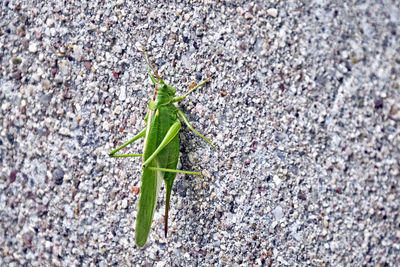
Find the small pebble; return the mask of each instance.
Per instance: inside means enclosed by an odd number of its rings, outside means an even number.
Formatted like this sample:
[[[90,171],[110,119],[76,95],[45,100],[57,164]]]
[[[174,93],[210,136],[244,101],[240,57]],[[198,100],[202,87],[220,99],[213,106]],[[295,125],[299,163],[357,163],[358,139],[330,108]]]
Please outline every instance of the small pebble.
[[[70,70],[71,66],[69,62],[70,61],[64,60],[60,60],[58,65],[60,73],[65,76],[68,76],[66,75],[70,74]]]
[[[272,211],[276,221],[277,221],[281,220],[284,216],[283,210],[281,206],[278,206]]]
[[[278,188],[281,183],[283,181],[276,175],[273,176],[273,181]]]
[[[83,59],[83,50],[81,46],[76,45],[73,47],[73,51],[75,60],[80,61]]]
[[[46,25],[49,27],[53,27],[55,23],[53,19],[49,18],[46,20]]]
[[[252,19],[254,17],[250,14],[252,13],[246,12],[244,16],[246,20]]]
[[[122,200],[121,207],[122,209],[126,209],[128,207],[128,203],[127,199],[123,199],[125,200]]]
[[[269,15],[273,17],[277,17],[278,13],[277,9],[273,8],[269,8],[271,9],[267,9],[268,16]]]
[[[29,49],[28,47],[29,52],[34,53],[36,53],[38,51],[37,44],[33,42],[32,41],[29,45]]]
[[[126,86],[121,86],[120,89],[119,100],[121,101],[125,101],[126,99]]]
[[[184,16],[184,20],[187,22],[190,18],[190,14],[186,13]]]
[[[121,106],[117,106],[114,110],[114,114],[119,115],[121,112]]]

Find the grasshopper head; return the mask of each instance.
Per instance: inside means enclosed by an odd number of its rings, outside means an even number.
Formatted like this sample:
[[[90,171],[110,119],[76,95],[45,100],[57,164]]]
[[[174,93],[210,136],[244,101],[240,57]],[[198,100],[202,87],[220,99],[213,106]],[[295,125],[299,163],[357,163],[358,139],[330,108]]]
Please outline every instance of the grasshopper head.
[[[160,79],[159,95],[160,94],[167,95],[171,97],[174,97],[176,92],[176,89],[174,87],[170,86],[164,82],[164,81]]]

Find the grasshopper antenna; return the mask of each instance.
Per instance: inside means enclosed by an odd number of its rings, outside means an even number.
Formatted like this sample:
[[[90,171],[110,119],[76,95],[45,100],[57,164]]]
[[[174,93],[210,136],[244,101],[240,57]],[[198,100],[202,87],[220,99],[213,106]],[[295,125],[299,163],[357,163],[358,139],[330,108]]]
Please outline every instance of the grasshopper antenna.
[[[145,48],[143,48],[143,52],[145,56],[145,59],[147,66],[148,64],[149,72],[153,72],[154,74],[157,78],[157,79],[161,79],[156,70],[153,69],[155,68],[152,68],[148,55],[148,54]]]

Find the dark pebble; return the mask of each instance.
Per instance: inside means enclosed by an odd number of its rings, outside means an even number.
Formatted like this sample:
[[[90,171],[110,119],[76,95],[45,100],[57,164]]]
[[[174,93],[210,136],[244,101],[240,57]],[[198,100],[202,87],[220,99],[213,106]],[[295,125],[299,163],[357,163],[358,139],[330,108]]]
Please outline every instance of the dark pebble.
[[[52,175],[53,173],[53,179],[55,184],[57,185],[61,185],[63,182],[63,180],[65,172],[60,168],[56,168],[53,172]]]
[[[50,94],[44,94],[46,95],[42,95],[39,99],[39,102],[45,107],[49,106],[50,104],[51,98],[52,100],[52,95]]]
[[[306,195],[302,192],[301,191],[298,195],[298,198],[301,200],[307,200],[307,199]]]
[[[46,205],[40,205],[39,207],[38,205],[37,213],[39,217],[43,216],[44,215],[48,212],[48,209]]]
[[[22,75],[20,70],[17,70],[12,73],[12,77],[17,80],[21,80],[22,76]]]
[[[7,134],[6,136],[8,140],[10,143],[11,144],[13,145],[14,143],[14,138],[13,134]]]
[[[29,248],[33,246],[32,245],[33,235],[30,233],[24,233],[22,236],[23,243],[23,247],[25,248]]]
[[[376,99],[374,103],[375,109],[382,109],[383,107],[383,100],[381,99],[377,99],[377,101]]]
[[[200,72],[196,72],[195,75],[196,75],[196,79],[199,81],[203,80],[202,79],[202,73]]]
[[[17,173],[18,173],[18,170],[12,170],[10,174],[9,180],[10,184],[14,182],[15,182]]]
[[[11,61],[13,65],[18,65],[22,63],[22,59],[17,57],[13,57],[11,60]]]

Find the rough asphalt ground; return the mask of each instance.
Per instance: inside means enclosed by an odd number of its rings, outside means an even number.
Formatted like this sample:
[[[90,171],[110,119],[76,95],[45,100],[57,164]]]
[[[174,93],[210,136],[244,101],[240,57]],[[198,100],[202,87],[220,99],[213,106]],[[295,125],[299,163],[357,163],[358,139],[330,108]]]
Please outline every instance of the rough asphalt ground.
[[[399,210],[400,148],[400,11],[398,1],[348,1],[338,4],[327,1],[255,1],[251,3],[235,1],[178,1],[172,4],[138,1],[5,1],[0,5],[0,266],[129,266],[380,266],[400,266],[400,214]],[[198,137],[184,129],[181,133],[181,169],[204,171],[205,179],[178,174],[173,192],[169,234],[167,240],[163,236],[163,215],[164,201],[162,193],[147,246],[142,249],[135,247],[134,236],[140,178],[140,159],[111,159],[106,154],[143,128],[147,105],[153,90],[139,46],[145,46],[161,76],[182,95],[191,82],[212,77],[212,82],[178,104],[196,128],[214,141],[220,149],[214,150]],[[129,149],[132,154],[142,150],[140,141]]]

